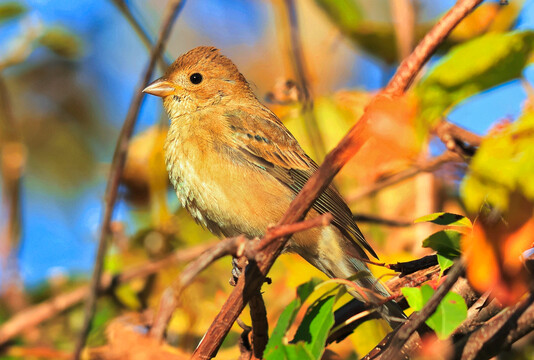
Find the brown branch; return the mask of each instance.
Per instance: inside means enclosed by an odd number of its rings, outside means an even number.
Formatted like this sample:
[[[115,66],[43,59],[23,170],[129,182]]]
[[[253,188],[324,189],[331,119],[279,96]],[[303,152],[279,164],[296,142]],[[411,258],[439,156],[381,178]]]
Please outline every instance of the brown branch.
[[[438,279],[440,275],[440,269],[438,265],[429,268],[420,270],[408,275],[395,277],[386,282],[390,291],[395,294],[400,292],[401,287],[415,287],[425,282],[432,280]]]
[[[26,148],[21,141],[20,126],[16,120],[13,111],[9,92],[4,78],[0,73],[0,173],[2,181],[2,202],[0,206],[0,214],[3,214],[3,218],[0,222],[0,261],[2,265],[1,273],[2,277],[1,281],[2,291],[10,309],[15,311],[24,307],[26,303],[16,255],[17,250],[20,246],[20,239],[22,224],[21,197],[22,178],[26,161]]]
[[[354,213],[353,216],[354,221],[358,223],[369,223],[388,226],[393,227],[408,227],[414,225],[414,221],[391,219],[385,218],[369,214],[358,214]]]
[[[199,274],[209,266],[213,262],[222,257],[230,255],[238,258],[243,256],[253,261],[264,256],[261,244],[258,239],[251,240],[246,238],[243,234],[239,236],[224,239],[214,245],[184,269],[170,287],[166,289],[161,299],[157,314],[150,332],[151,337],[161,340],[173,312],[177,306],[181,295],[183,291],[194,279]],[[332,218],[331,214],[325,214],[312,219],[288,225],[283,225],[270,228],[262,239],[269,243],[280,237],[289,236],[297,232],[307,230],[315,227],[328,225]]]
[[[295,4],[295,0],[283,0],[284,6],[284,16],[290,25],[285,28],[289,28],[290,59],[293,67],[293,71],[295,75],[297,86],[300,92],[302,103],[301,114],[304,120],[305,128],[311,143],[311,147],[314,152],[315,159],[320,161],[326,152],[325,145],[320,132],[317,120],[314,113],[314,102],[313,95],[308,78],[308,73],[304,56],[299,29],[298,18]]]
[[[401,60],[407,57],[413,49],[414,41],[416,18],[416,14],[412,0],[390,0],[390,5],[395,33],[398,57]]]
[[[437,289],[429,300],[421,310],[410,317],[397,331],[392,337],[388,348],[381,354],[380,359],[383,360],[391,360],[409,355],[402,351],[403,345],[405,345],[418,328],[433,314],[442,300],[459,278],[464,270],[463,259],[458,259],[449,272],[445,280]]]
[[[59,350],[45,347],[29,347],[13,346],[8,349],[2,354],[10,358],[31,359],[50,359],[54,360],[69,359],[72,355],[68,352]]]
[[[456,153],[462,156],[473,156],[477,147],[479,147],[483,138],[469,131],[447,121],[442,120],[433,130],[440,139],[446,146],[448,150]]]
[[[508,348],[515,342],[530,332],[534,330],[534,294],[529,294],[526,298],[513,306],[506,309],[502,312],[488,321],[464,340],[455,345],[455,352],[454,359],[470,360],[475,359],[488,359],[496,355],[501,351]]]
[[[390,81],[384,90],[386,94],[395,95],[401,95],[407,90],[422,67],[434,52],[436,48],[462,20],[480,4],[484,0],[458,0],[456,3],[438,22],[425,36],[411,54],[400,65],[395,75]]]
[[[456,153],[451,151],[447,151],[440,155],[413,166],[390,176],[382,179],[371,185],[351,195],[347,196],[347,202],[354,202],[366,197],[374,194],[387,187],[394,185],[410,178],[422,172],[433,172],[444,164],[454,162],[462,162],[464,161],[462,157]]]
[[[20,236],[21,220],[20,195],[21,179],[25,161],[25,154],[24,147],[20,142],[20,138],[19,127],[16,121],[13,113],[11,100],[9,94],[4,78],[0,74],[0,172],[2,180],[2,206],[7,212],[4,218],[7,224],[5,235],[0,238],[0,246],[2,249],[3,264],[5,268],[2,272],[5,281],[10,279],[5,275],[16,275],[10,273],[8,267],[9,259],[13,248],[18,246]]]
[[[483,138],[482,137],[471,132],[448,121],[442,120],[435,128],[434,130],[438,137],[446,144],[451,139],[456,139],[458,140],[476,147],[480,146]]]
[[[384,95],[401,95],[407,90],[412,80],[440,43],[458,22],[483,0],[459,0],[453,7],[435,26],[416,48],[412,54],[402,63],[397,72],[382,93],[378,95],[365,111],[362,117],[349,131],[337,146],[326,157],[324,162],[309,180],[293,201],[279,223],[281,225],[295,222],[303,218],[321,192],[328,186],[335,176],[346,163],[361,147],[368,137],[366,124],[373,117],[372,108],[377,99],[382,99]],[[248,301],[262,285],[267,274],[276,259],[280,254],[289,237],[284,237],[274,241],[265,250],[265,257],[259,261],[250,263],[239,278],[237,284],[213,322],[193,354],[193,359],[209,359],[219,347],[228,332]],[[259,243],[265,242],[265,236]]]
[[[151,52],[149,63],[143,75],[135,93],[134,98],[131,103],[118,139],[113,158],[106,190],[104,215],[101,227],[99,242],[91,283],[91,291],[87,299],[85,306],[85,314],[84,321],[74,353],[74,359],[79,359],[89,333],[96,305],[97,293],[98,288],[103,266],[103,260],[106,252],[107,244],[107,240],[110,234],[110,224],[115,203],[117,199],[119,182],[123,171],[128,150],[128,146],[139,112],[140,107],[144,94],[142,91],[148,84],[151,78],[157,60],[160,56],[170,34],[171,29],[183,5],[183,0],[171,0],[168,4],[160,29],[157,42]]]
[[[479,326],[499,313],[502,309],[502,305],[498,300],[494,299],[489,301],[487,295],[485,298],[484,296],[480,298],[479,297],[480,303],[477,301],[468,311],[468,315],[465,321],[454,331],[453,336],[459,336],[468,334],[476,330]],[[485,302],[490,302],[486,305]]]
[[[20,311],[0,326],[0,345],[4,344],[27,329],[34,327],[83,301],[89,293],[89,285],[85,285],[66,293],[58,295],[48,300]],[[213,244],[204,244],[187,249],[179,250],[168,256],[160,260],[147,263],[126,271],[116,276],[105,274],[101,277],[98,295],[109,292],[116,286],[138,278],[144,278],[156,273],[162,269],[176,264],[190,261],[196,258]]]
[[[468,308],[475,304],[481,296],[471,287],[468,280],[464,277],[460,277],[454,285],[451,290],[453,292],[460,295],[464,300]],[[447,270],[445,273],[447,274]]]
[[[253,359],[262,359],[264,351],[268,341],[268,325],[266,307],[259,289],[256,294],[250,299],[249,303],[251,320],[252,320],[252,339]]]
[[[284,236],[292,234],[309,229],[320,226],[326,226],[330,224],[333,219],[333,217],[330,213],[326,213],[321,215],[314,218],[292,223],[286,224],[282,224],[269,228],[267,233],[262,240],[259,247],[260,251],[264,249],[273,242]]]

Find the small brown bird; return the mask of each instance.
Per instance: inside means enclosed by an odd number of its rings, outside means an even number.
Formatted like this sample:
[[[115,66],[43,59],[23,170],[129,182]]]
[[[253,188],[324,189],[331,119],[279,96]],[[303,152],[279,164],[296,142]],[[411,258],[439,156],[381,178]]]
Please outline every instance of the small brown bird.
[[[162,77],[145,88],[144,92],[161,97],[170,120],[170,126],[165,145],[166,166],[180,202],[196,220],[215,234],[228,237],[243,234],[251,238],[261,237],[269,226],[278,222],[294,198],[319,166],[303,151],[298,142],[278,118],[256,98],[246,80],[234,64],[214,47],[197,47],[178,58]],[[362,271],[368,272],[366,264],[360,260],[369,258],[364,250],[376,257],[375,253],[365,239],[352,218],[352,213],[336,189],[330,185],[317,200],[308,214],[308,218],[329,212],[333,215],[332,225],[322,228],[316,228],[295,234],[288,243],[286,251],[295,252],[330,277],[346,278]],[[396,303],[389,302],[380,309],[381,314],[391,323],[405,316]],[[373,276],[359,278],[360,285],[372,289],[385,296],[389,296],[388,292]]]

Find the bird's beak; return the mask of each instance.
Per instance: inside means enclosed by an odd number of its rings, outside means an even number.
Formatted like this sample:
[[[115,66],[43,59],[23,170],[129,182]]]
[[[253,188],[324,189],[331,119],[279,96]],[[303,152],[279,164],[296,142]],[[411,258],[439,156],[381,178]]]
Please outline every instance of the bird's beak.
[[[160,97],[164,97],[175,94],[177,93],[178,87],[177,85],[163,78],[159,78],[146,87],[143,92]]]

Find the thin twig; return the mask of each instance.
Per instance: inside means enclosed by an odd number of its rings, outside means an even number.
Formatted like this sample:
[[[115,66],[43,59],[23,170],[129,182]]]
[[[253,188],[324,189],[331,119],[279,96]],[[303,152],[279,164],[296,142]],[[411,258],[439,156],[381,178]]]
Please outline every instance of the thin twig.
[[[317,120],[314,113],[314,102],[312,90],[309,82],[309,78],[303,51],[300,34],[298,21],[298,17],[295,4],[295,0],[283,0],[285,7],[285,15],[289,23],[289,31],[290,57],[294,73],[296,77],[297,86],[300,92],[302,103],[301,114],[304,120],[304,125],[311,143],[311,146],[316,160],[320,160],[326,152],[326,149],[319,128]]]
[[[399,61],[407,57],[413,49],[415,32],[416,14],[412,0],[390,0],[390,5],[395,33],[396,38],[397,52]]]
[[[128,150],[128,146],[139,112],[143,97],[142,89],[149,83],[157,60],[160,57],[171,31],[171,29],[181,9],[184,2],[183,0],[171,0],[168,4],[160,30],[156,44],[152,50],[148,66],[144,72],[140,82],[137,88],[119,136],[115,150],[108,180],[105,198],[105,207],[94,268],[91,283],[91,291],[86,301],[84,323],[74,353],[74,359],[78,360],[85,343],[91,327],[92,320],[95,310],[99,282],[102,272],[104,258],[107,246],[107,240],[110,234],[110,224],[115,203],[117,199],[118,187],[123,170]]]
[[[0,239],[4,244],[0,246],[6,246],[2,251],[6,261],[10,255],[12,248],[18,246],[18,242],[20,233],[20,183],[23,166],[22,144],[20,144],[20,138],[19,127],[16,121],[13,113],[12,104],[6,84],[3,76],[0,73],[0,171],[2,180],[2,193],[3,207],[7,212],[5,218],[7,222],[6,234],[5,239]],[[4,276],[9,272],[3,271]]]
[[[128,4],[125,0],[111,0],[117,8],[118,8],[137,34],[143,44],[144,44],[149,52],[154,46],[150,38],[148,30],[136,19]],[[170,64],[166,59],[164,50],[158,58],[158,64],[162,72],[164,72]]]
[[[367,123],[373,115],[372,107],[376,104],[376,100],[384,96],[401,95],[407,90],[412,80],[441,42],[459,22],[464,17],[483,0],[459,0],[453,7],[435,26],[416,48],[412,54],[402,63],[397,72],[382,93],[378,95],[365,111],[362,117],[349,131],[337,146],[326,157],[324,162],[308,181],[292,203],[278,224],[287,224],[295,222],[303,218],[315,200],[326,188],[341,169],[363,145],[368,138]],[[287,242],[290,237],[285,237],[275,241],[264,250],[265,258],[258,262],[251,262],[239,278],[237,284],[219,313],[214,320],[193,355],[193,359],[209,359],[219,347],[228,332],[248,301],[261,286],[269,270]]]
[[[442,120],[433,130],[440,139],[446,146],[449,151],[453,151],[462,156],[473,156],[477,147],[479,147],[482,141],[482,137],[475,134],[454,124],[444,120]]]
[[[368,187],[362,189],[351,195],[347,196],[347,202],[354,202],[374,194],[387,187],[394,185],[410,178],[422,172],[433,172],[441,166],[448,163],[453,163],[464,162],[463,158],[455,152],[447,151],[442,154],[418,164],[380,180]]]
[[[89,293],[89,285],[85,285],[73,290],[56,296],[43,302],[20,311],[0,326],[0,346],[24,331],[52,318],[62,312],[72,307],[86,299]],[[160,271],[161,269],[189,261],[196,258],[202,253],[212,246],[212,244],[203,244],[187,249],[179,250],[168,256],[160,260],[147,263],[123,272],[123,273],[113,276],[107,274],[103,274],[100,281],[99,295],[111,291],[114,287],[134,279],[145,278]]]
[[[370,196],[385,188],[396,184],[417,175],[422,172],[433,172],[441,166],[448,163],[452,163],[467,162],[471,156],[473,156],[482,139],[481,137],[469,131],[447,121],[443,120],[431,131],[436,134],[447,147],[447,151],[440,155],[417,164],[411,167],[377,181],[369,187],[359,190],[358,192],[347,197],[347,202],[354,202],[368,196]]]
[[[380,358],[382,360],[393,360],[408,355],[403,353],[401,350],[403,346],[415,332],[435,311],[442,300],[460,277],[464,270],[463,260],[461,258],[455,262],[455,263],[449,272],[444,282],[440,285],[432,296],[421,310],[410,317],[410,319],[403,324],[393,336],[389,346],[382,354]]]
[[[43,346],[37,347],[33,347],[11,346],[2,353],[8,358],[29,359],[50,359],[54,360],[69,359],[72,355],[68,352],[56,349],[44,347]]]
[[[267,233],[262,240],[260,244],[260,250],[264,249],[274,241],[288,234],[293,234],[297,232],[303,231],[314,227],[325,226],[329,225],[333,219],[333,217],[330,213],[326,213],[319,216],[309,219],[293,223],[286,224],[282,224],[269,228]]]
[[[410,56],[403,60],[396,73],[384,90],[386,94],[395,95],[400,95],[404,93],[411,84],[421,68],[435,51],[436,45],[440,44],[459,23],[484,0],[458,0],[456,3],[438,22],[426,35],[410,55]]]
[[[43,35],[44,31],[44,27],[40,25],[29,24],[24,30],[22,38],[18,41],[16,45],[9,53],[5,54],[5,50],[2,54],[4,56],[0,60],[0,71],[23,62],[30,56],[37,45],[37,39]]]
[[[2,277],[1,285],[8,300],[11,310],[18,310],[26,305],[16,254],[20,244],[20,239],[22,224],[21,197],[22,178],[26,161],[26,150],[21,141],[20,127],[15,118],[9,93],[4,77],[0,74],[0,174],[2,181],[2,191],[0,209],[3,218],[0,222],[0,260],[2,267],[1,271]]]
[[[503,307],[501,303],[496,299],[488,300],[488,297],[483,296],[479,300],[490,303],[481,305],[477,301],[468,311],[468,315],[465,321],[454,331],[453,336],[458,336],[465,335],[474,331],[482,324],[496,315],[501,311]]]
[[[353,216],[354,221],[358,223],[368,223],[388,226],[393,227],[408,227],[414,225],[414,221],[403,220],[391,219],[373,215],[369,214],[358,214],[354,213]]]

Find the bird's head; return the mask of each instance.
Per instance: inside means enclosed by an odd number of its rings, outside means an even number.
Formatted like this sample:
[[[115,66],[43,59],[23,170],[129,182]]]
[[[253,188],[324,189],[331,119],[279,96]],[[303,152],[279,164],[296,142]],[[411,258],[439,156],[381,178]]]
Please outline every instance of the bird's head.
[[[219,50],[213,47],[206,47],[202,46],[193,49],[179,57],[169,68],[164,75],[146,87],[143,92],[161,97],[168,114],[171,119],[193,112],[205,107],[235,99],[246,99],[254,96],[246,80],[231,60],[220,54]]]

